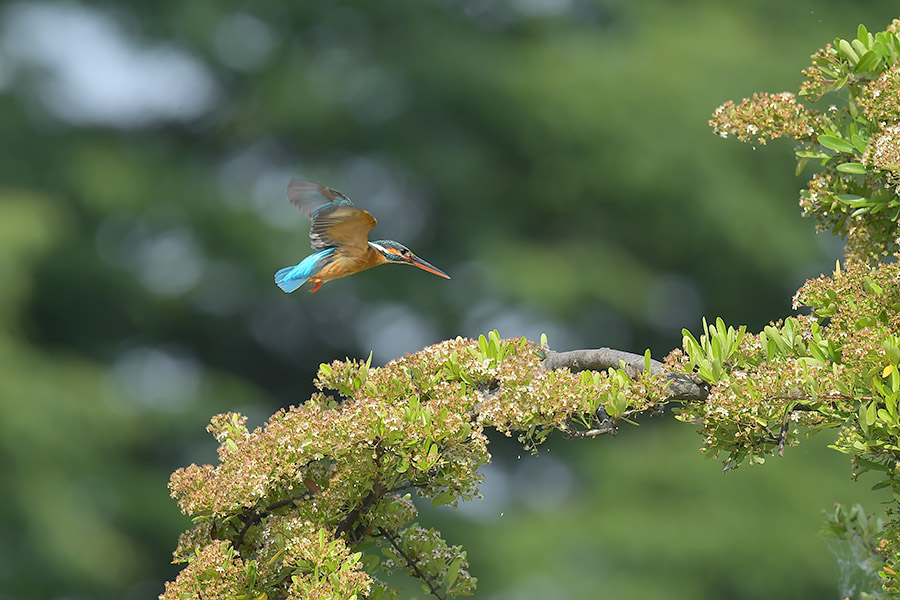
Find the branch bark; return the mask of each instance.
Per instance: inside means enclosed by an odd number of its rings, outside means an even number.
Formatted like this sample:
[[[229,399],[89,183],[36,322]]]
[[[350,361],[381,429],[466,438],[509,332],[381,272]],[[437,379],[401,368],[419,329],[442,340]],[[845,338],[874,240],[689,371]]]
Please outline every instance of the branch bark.
[[[588,370],[602,371],[611,368],[619,368],[624,362],[624,369],[630,377],[635,378],[645,370],[645,359],[643,355],[609,348],[597,348],[558,352],[550,350],[542,362],[542,367],[547,370],[567,368],[573,372]],[[650,359],[650,374],[664,376],[669,383],[670,398],[674,400],[695,401],[705,401],[709,393],[708,388],[701,382],[690,376],[666,370],[662,362]]]

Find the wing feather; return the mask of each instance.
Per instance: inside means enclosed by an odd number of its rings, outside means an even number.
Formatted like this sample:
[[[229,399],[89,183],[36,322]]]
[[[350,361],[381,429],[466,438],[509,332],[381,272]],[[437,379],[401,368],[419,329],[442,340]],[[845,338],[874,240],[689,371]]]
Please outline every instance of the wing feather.
[[[342,246],[351,246],[359,248],[367,248],[369,231],[377,224],[376,219],[368,212],[353,206],[339,205],[331,205],[323,208],[316,213],[310,231],[311,244],[314,249],[319,249]]]
[[[352,246],[358,248],[367,248],[369,231],[378,223],[371,214],[354,206],[348,197],[334,189],[309,181],[294,179],[289,184],[287,191],[287,199],[302,211],[312,222],[310,233],[311,247],[316,250],[320,250],[342,246]]]
[[[314,182],[297,179],[291,180],[287,189],[287,199],[309,218],[313,219],[319,209],[332,204],[352,206],[350,199],[340,192]]]

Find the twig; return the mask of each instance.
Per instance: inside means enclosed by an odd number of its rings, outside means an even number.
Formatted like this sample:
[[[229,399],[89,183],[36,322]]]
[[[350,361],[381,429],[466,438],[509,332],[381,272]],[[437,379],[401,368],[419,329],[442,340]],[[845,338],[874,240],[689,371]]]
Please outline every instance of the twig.
[[[405,481],[397,484],[392,487],[389,491],[389,493],[396,493],[401,492],[412,489],[421,489],[425,487],[425,484],[412,482],[413,481]]]
[[[779,457],[783,457],[786,441],[786,437],[790,422],[789,418],[791,411],[787,410],[785,414],[781,427],[780,432],[778,439],[778,453]]]
[[[598,426],[589,430],[572,432],[566,435],[566,439],[574,439],[592,437],[608,434],[614,437],[617,435],[617,428],[610,418],[604,406],[600,405],[598,408],[595,415],[597,419]]]
[[[606,424],[599,427],[588,430],[574,432],[566,435],[567,438],[572,439],[595,437],[606,434],[615,435],[616,431],[616,428],[610,424]]]
[[[232,544],[234,549],[239,551],[246,535],[251,527],[257,524],[264,518],[268,516],[274,511],[285,506],[294,505],[310,496],[311,492],[306,492],[300,496],[286,499],[279,501],[267,506],[260,510],[249,509],[238,517],[245,524]]]
[[[377,532],[387,539],[396,552],[401,555],[408,565],[415,573],[418,578],[426,583],[432,595],[439,599],[444,600],[437,589],[432,582],[430,578],[423,573],[418,564],[412,557],[402,549],[396,541],[396,537],[389,532],[383,527],[378,527]]]
[[[363,500],[360,505],[349,512],[338,524],[335,531],[335,535],[338,536],[346,532],[350,532],[351,528],[362,514],[367,511],[389,490],[382,482],[376,480],[371,491]],[[353,531],[351,538],[356,539],[356,531]]]
[[[813,396],[797,394],[790,394],[786,395],[781,395],[767,396],[764,400],[804,400],[808,401],[821,400],[864,400],[869,401],[873,399],[873,396],[851,396],[843,394],[826,394]],[[798,404],[796,410],[810,411],[815,410],[812,406],[802,404]]]
[[[790,405],[786,406],[778,439],[778,456],[783,457],[787,434],[790,424],[790,416],[795,411],[810,411],[814,410],[811,405],[797,403],[799,404]]]

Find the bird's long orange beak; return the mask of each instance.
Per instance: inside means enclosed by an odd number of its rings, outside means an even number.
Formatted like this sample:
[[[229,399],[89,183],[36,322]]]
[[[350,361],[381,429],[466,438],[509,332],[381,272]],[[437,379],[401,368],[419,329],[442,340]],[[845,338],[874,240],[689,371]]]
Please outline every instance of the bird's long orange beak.
[[[436,267],[416,256],[412,255],[408,260],[408,263],[419,268],[444,278],[450,279],[450,276]]]

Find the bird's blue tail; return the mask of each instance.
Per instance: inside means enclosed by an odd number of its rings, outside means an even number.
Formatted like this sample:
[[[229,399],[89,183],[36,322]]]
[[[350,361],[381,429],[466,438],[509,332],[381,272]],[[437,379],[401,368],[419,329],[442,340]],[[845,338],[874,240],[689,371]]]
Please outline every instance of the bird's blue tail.
[[[297,265],[281,269],[275,275],[275,282],[284,292],[289,293],[293,292],[301,286],[311,277],[319,273],[332,257],[335,250],[334,248],[328,248],[319,251],[307,257]]]
[[[291,278],[291,274],[296,274],[297,266],[281,268],[275,275],[275,282],[285,293],[291,293],[303,285],[308,280],[304,277],[296,278]]]

